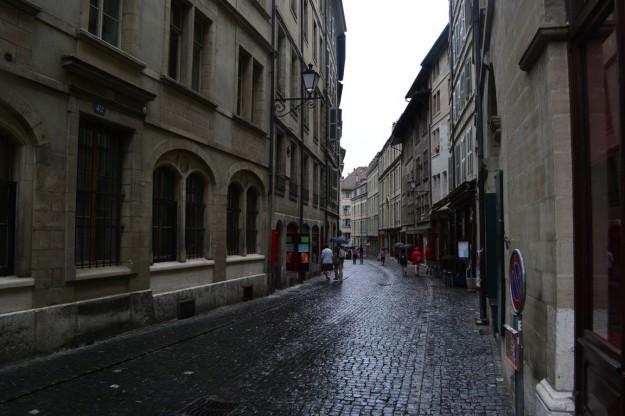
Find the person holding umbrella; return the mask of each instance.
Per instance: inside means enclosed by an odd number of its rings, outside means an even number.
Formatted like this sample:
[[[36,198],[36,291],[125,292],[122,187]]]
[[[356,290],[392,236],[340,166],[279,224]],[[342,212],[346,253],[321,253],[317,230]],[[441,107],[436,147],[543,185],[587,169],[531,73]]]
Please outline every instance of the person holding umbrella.
[[[418,275],[418,265],[422,260],[422,255],[419,246],[415,246],[415,247],[411,254],[411,261],[414,265],[415,276],[416,275]]]

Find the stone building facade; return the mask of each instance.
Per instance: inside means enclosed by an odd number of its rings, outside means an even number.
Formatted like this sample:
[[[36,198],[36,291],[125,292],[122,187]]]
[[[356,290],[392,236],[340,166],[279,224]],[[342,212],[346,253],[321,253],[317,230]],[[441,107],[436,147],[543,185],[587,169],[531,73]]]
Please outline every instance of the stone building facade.
[[[378,238],[379,222],[379,189],[378,172],[379,154],[377,154],[369,165],[367,175],[367,191],[366,214],[366,242],[365,247],[367,255],[371,257],[377,254],[380,250]]]
[[[366,175],[358,184],[356,188],[352,193],[351,202],[352,209],[351,232],[351,236],[352,244],[356,247],[365,246],[367,232],[366,228],[367,210],[367,179]]]
[[[276,39],[276,98],[278,104],[273,121],[275,126],[272,173],[274,180],[271,196],[272,212],[271,224],[276,239],[272,261],[271,288],[287,286],[319,270],[319,254],[328,238],[337,234],[339,217],[339,183],[342,159],[340,149],[341,116],[340,104],[345,57],[345,19],[341,0],[275,1]],[[310,64],[321,75],[314,96],[324,98],[306,103],[292,99],[306,96],[301,80],[302,72]]]
[[[385,248],[391,255],[395,255],[392,251],[393,246],[400,241],[401,222],[402,214],[401,188],[402,168],[402,145],[392,145],[390,137],[380,152],[378,163],[379,209],[379,241],[380,249]]]
[[[356,189],[362,180],[366,178],[366,167],[356,167],[353,171],[340,181],[340,235],[349,240],[352,238],[352,227],[353,213],[352,198]]]
[[[512,250],[519,249],[523,254],[527,276],[525,305],[522,311],[524,348],[522,366],[524,383],[515,385],[512,367],[506,364],[509,382],[528,415],[625,414],[624,367],[624,326],[623,219],[622,170],[623,157],[625,100],[623,84],[625,77],[625,8],[622,1],[537,1],[523,3],[488,1],[483,4],[478,62],[483,62],[479,73],[482,114],[486,236],[485,247],[487,284],[493,330],[501,335],[501,356],[507,356],[504,339],[510,336],[502,325],[515,323],[508,292],[511,278],[507,263]]]
[[[0,180],[10,205],[0,222],[7,223],[5,234],[16,244],[3,247],[0,285],[0,362],[54,350],[76,339],[180,317],[266,293],[271,233],[271,161],[274,120],[272,85],[274,32],[272,1],[237,2],[204,0],[108,1],[77,0],[61,2],[12,0],[0,2],[0,19],[7,30],[0,32],[0,51],[5,58],[0,64]],[[324,1],[324,6],[333,10],[331,19],[320,13],[318,19],[344,26],[340,1]],[[325,148],[321,160],[338,158]],[[329,71],[339,80],[338,65]]]

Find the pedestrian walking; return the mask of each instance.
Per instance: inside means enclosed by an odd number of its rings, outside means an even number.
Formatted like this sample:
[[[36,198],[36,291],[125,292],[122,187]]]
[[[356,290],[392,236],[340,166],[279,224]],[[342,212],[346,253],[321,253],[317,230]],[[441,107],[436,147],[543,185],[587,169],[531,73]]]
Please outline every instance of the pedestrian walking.
[[[355,247],[352,251],[352,256],[353,264],[355,265],[357,263],[358,253],[358,249],[356,248]]]
[[[336,251],[335,272],[335,280],[338,281],[342,281],[343,279],[343,275],[344,261],[346,257],[346,253],[345,249],[341,246],[338,246]]]
[[[403,276],[406,277],[407,275],[407,265],[408,261],[406,255],[405,250],[402,250],[399,255],[399,264],[401,265],[402,269]]]
[[[361,244],[359,251],[360,264],[363,264],[364,258],[364,249],[362,245]]]
[[[321,256],[322,270],[326,278],[326,282],[330,280],[330,273],[333,268],[333,258],[334,256],[332,250],[326,245],[322,251]]]
[[[384,266],[385,264],[386,253],[384,248],[383,247],[380,251],[379,256],[380,262],[381,260],[381,265]]]
[[[431,243],[427,243],[424,254],[426,266],[427,266],[428,274],[431,274],[431,272],[433,265],[434,255],[435,257],[434,249]]]
[[[419,264],[422,260],[422,255],[419,247],[417,246],[416,245],[411,254],[411,262],[413,262],[415,275],[418,275],[418,266]]]

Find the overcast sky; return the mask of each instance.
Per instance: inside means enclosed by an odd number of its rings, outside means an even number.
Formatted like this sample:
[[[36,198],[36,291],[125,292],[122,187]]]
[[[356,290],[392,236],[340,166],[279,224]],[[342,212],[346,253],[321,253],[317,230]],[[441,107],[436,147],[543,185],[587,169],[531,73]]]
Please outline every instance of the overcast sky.
[[[346,66],[344,80],[344,88],[341,106],[343,110],[343,134],[341,145],[347,150],[343,175],[347,176],[356,166],[367,166],[389,137],[393,123],[399,118],[406,106],[405,95],[419,71],[421,62],[448,22],[448,0],[343,0],[347,24],[346,45]]]

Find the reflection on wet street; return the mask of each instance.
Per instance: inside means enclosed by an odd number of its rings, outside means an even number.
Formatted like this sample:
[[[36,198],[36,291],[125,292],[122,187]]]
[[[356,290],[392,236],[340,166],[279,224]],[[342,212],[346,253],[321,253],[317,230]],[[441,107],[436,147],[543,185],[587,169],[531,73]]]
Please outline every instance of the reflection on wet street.
[[[172,322],[134,332],[111,340],[7,369],[0,373],[2,391],[0,413],[53,415],[84,414],[113,415],[136,414],[240,415],[259,414],[407,414],[411,415],[480,414],[506,415],[510,401],[494,358],[494,341],[490,335],[480,335],[473,322],[477,314],[477,295],[462,289],[448,288],[438,279],[426,276],[401,277],[398,266],[390,264],[383,268],[373,261],[360,265],[346,264],[344,282],[327,282],[322,278],[315,278],[298,287],[285,290],[265,298],[220,309],[188,320]]]

